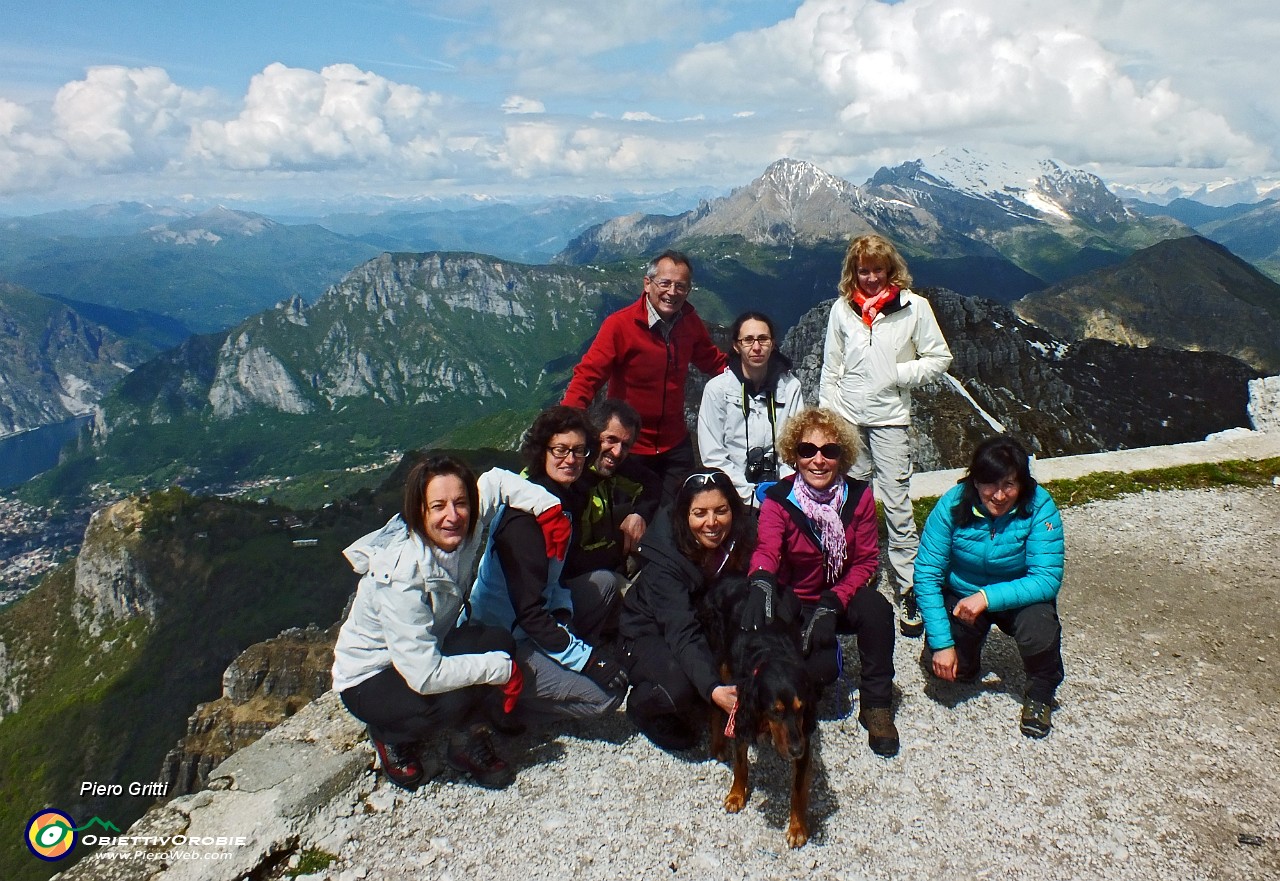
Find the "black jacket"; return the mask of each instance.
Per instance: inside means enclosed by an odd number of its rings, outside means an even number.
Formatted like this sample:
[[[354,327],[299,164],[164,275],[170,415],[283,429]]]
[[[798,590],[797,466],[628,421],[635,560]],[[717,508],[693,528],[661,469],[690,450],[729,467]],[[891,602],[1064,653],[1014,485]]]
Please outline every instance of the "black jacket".
[[[638,550],[644,564],[637,581],[625,596],[619,623],[620,635],[624,640],[653,636],[662,636],[699,694],[709,701],[712,690],[721,684],[712,652],[696,612],[698,604],[710,584],[699,567],[682,555],[676,547],[670,518],[662,516],[647,530]]]

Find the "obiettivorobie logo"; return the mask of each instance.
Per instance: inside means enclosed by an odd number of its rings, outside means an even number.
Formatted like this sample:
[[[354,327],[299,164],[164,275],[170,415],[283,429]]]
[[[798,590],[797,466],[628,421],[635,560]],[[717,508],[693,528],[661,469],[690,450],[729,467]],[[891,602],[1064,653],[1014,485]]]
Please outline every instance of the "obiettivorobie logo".
[[[109,832],[119,833],[120,829],[111,822],[103,820],[96,816],[83,826],[77,827],[73,819],[66,813],[50,808],[38,812],[30,818],[26,827],[25,839],[28,847],[35,856],[46,861],[57,861],[68,855],[75,846],[77,833],[100,827]]]

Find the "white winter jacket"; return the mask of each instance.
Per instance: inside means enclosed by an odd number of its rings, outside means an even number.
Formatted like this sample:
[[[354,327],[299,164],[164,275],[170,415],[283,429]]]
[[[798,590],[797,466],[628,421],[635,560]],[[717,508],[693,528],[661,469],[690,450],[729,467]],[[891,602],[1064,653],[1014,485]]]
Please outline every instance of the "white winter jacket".
[[[776,380],[774,422],[771,429],[766,394],[744,394],[744,383],[735,364],[709,381],[704,389],[698,415],[697,433],[700,458],[706,467],[719,468],[729,475],[745,505],[759,507],[755,495],[756,484],[747,481],[745,474],[748,450],[757,446],[776,453],[774,445],[786,422],[804,407],[800,381],[785,367],[765,381],[765,392]],[[786,463],[779,462],[779,474],[784,477],[794,472]]]
[[[360,578],[353,605],[339,632],[332,671],[334,690],[340,692],[367,680],[392,664],[414,690],[422,694],[437,694],[476,684],[503,685],[509,680],[512,659],[503,651],[447,656],[440,654],[438,643],[455,627],[467,596],[463,583],[468,583],[485,523],[503,502],[537,515],[561,503],[554,495],[506,470],[492,469],[479,478],[480,513],[475,532],[450,554],[424,542],[397,514],[383,528],[363,536],[343,551]]]
[[[928,301],[908,290],[903,290],[875,318],[869,328],[846,297],[838,297],[831,308],[825,342],[819,390],[819,406],[830,408],[857,426],[904,426],[910,423],[910,390],[942,376],[953,359]]]

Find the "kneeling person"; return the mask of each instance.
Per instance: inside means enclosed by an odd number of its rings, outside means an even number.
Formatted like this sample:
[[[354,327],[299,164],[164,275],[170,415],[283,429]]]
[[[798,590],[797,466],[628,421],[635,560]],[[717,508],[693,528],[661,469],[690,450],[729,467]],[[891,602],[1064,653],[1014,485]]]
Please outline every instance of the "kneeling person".
[[[614,579],[575,579],[571,588],[561,583],[566,547],[548,548],[537,518],[509,506],[496,515],[479,568],[471,598],[473,619],[514,633],[517,657],[527,677],[527,686],[516,712],[523,721],[540,722],[555,718],[596,716],[616,710],[624,698],[627,681],[621,666],[598,644],[620,601]],[[575,522],[579,521],[585,496],[580,478],[595,449],[595,433],[582,410],[557,405],[541,413],[527,432],[520,450],[530,482],[556,495]]]

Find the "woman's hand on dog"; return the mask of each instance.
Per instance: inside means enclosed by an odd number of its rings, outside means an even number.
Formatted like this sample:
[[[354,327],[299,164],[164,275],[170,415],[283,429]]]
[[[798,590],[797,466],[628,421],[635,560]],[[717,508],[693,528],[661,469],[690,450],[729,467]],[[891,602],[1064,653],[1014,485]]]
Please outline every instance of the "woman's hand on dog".
[[[711,698],[715,705],[728,714],[733,712],[737,704],[737,686],[727,685],[721,685],[714,688],[711,693]]]

